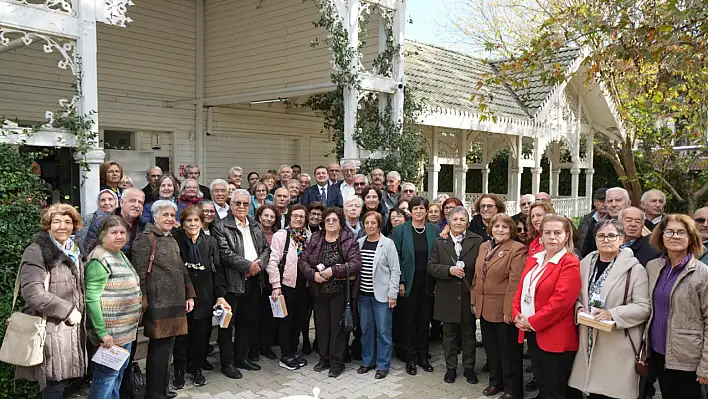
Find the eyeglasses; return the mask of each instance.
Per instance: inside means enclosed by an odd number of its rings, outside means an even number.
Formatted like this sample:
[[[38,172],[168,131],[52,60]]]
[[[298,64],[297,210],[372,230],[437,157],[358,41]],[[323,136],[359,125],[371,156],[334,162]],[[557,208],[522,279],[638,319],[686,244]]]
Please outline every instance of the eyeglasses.
[[[364,186],[367,184],[365,183],[361,182],[363,183],[355,183],[352,185],[357,186]]]
[[[619,236],[619,234],[609,233],[611,234],[598,234],[595,236],[598,241],[602,242],[606,240],[609,242],[613,242],[617,240]]]
[[[526,228],[524,227],[517,227],[517,231],[518,233],[525,232],[526,230]]]
[[[206,214],[215,214],[215,211],[213,210],[203,210],[203,213]]]
[[[480,209],[492,209],[496,207],[496,205],[492,204],[481,204],[480,207]]]
[[[305,219],[305,216],[301,215],[291,215],[291,219]]]
[[[337,218],[329,218],[324,220],[324,222],[327,224],[334,224],[339,223],[339,219]]]
[[[409,190],[403,190],[404,193],[414,193],[415,191],[416,190],[412,190],[408,189]]]
[[[523,207],[528,206],[532,204],[532,202],[524,202],[519,204],[521,205],[519,206]]]
[[[699,224],[705,224],[708,219],[704,218],[695,218],[694,221]]]
[[[250,204],[246,201],[247,202],[241,201],[233,201],[232,200],[231,205],[237,207],[247,206]]]
[[[665,230],[663,234],[663,236],[667,238],[671,238],[675,236],[679,238],[685,238],[688,236],[688,232],[684,230],[680,230],[676,231],[672,230]]]

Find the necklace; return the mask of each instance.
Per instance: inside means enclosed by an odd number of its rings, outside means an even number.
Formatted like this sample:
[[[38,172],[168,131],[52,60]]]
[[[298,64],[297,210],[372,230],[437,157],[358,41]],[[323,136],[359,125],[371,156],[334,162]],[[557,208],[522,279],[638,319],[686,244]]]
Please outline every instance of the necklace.
[[[421,234],[425,232],[426,228],[425,224],[422,228],[422,230],[419,230],[417,227],[413,226],[414,229],[417,234]]]

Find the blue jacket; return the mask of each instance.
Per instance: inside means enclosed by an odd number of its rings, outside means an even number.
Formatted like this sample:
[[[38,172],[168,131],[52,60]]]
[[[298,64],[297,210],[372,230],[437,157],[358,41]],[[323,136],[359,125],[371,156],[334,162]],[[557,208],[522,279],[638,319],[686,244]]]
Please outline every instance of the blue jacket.
[[[327,203],[322,205],[327,206],[343,207],[343,200],[339,185],[327,185]],[[303,196],[301,202],[302,205],[307,206],[312,202],[322,202],[322,200],[319,185],[313,185],[304,191]]]
[[[259,207],[257,203],[254,195],[251,196],[249,211],[249,216],[253,218],[255,217],[255,214],[258,207]],[[273,196],[272,194],[268,194],[264,202],[268,204],[273,204]]]
[[[152,206],[155,201],[144,204],[142,216],[148,223],[154,224],[155,222],[152,212]],[[176,202],[177,207],[176,218],[177,222],[180,222],[180,216],[182,211],[187,208],[190,204],[186,202],[180,201]]]
[[[132,256],[132,247],[133,241],[138,234],[143,231],[147,223],[146,219],[141,216],[135,221],[134,230],[133,232],[129,231],[127,242],[121,250],[128,258],[130,260]],[[104,214],[95,218],[92,223],[86,234],[82,250],[87,250],[97,239],[97,233],[101,222],[105,216],[110,214]],[[117,207],[113,214],[117,216],[121,216],[121,209]]]

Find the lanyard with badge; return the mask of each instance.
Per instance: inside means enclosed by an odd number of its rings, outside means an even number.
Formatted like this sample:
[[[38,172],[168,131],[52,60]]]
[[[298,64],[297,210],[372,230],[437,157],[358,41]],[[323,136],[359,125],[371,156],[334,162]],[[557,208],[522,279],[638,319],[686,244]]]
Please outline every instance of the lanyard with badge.
[[[547,266],[548,262],[546,262],[542,265],[537,264],[529,273],[530,277],[530,280],[528,288],[523,300],[525,304],[531,304],[533,301],[532,287],[535,287],[535,285],[541,277],[545,271]]]

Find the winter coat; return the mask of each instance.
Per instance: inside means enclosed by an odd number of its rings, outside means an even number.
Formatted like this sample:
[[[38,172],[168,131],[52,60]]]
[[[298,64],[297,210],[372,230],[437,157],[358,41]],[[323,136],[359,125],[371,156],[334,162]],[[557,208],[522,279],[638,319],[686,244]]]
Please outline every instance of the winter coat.
[[[220,265],[216,240],[202,231],[196,241],[201,260],[200,264],[203,269],[193,266],[188,268],[186,259],[188,255],[185,253],[188,249],[186,243],[191,243],[191,239],[187,235],[181,228],[174,231],[174,236],[180,246],[181,256],[187,270],[188,275],[196,294],[195,304],[193,309],[195,319],[204,319],[212,317],[212,313],[216,298],[217,285],[223,284],[223,270]]]
[[[147,223],[147,220],[142,217],[138,217],[135,221],[131,229],[128,230],[128,241],[121,250],[128,258],[132,263],[132,248],[135,238],[144,230]],[[86,249],[90,248],[97,239],[97,234],[101,223],[103,219],[108,214],[104,214],[94,219],[86,235],[84,242],[84,246]],[[119,206],[112,214],[117,216],[121,216],[121,209]]]
[[[661,253],[651,246],[648,236],[644,236],[636,239],[629,247],[633,252],[639,263],[646,267],[649,261],[659,258],[661,255]]]
[[[282,229],[273,234],[271,244],[271,254],[266,269],[269,282],[273,289],[281,288],[282,285],[292,288],[296,288],[298,277],[298,256],[296,244],[294,240],[290,240],[287,254],[283,270],[283,275],[281,276],[279,267],[282,259],[289,230]]]
[[[462,311],[470,312],[470,289],[474,278],[476,260],[482,240],[479,235],[467,231],[462,243],[462,248],[459,259],[456,254],[452,237],[444,238],[440,237],[435,240],[429,262],[426,267],[428,273],[436,279],[435,294],[434,319],[444,322],[455,323],[462,323]],[[450,267],[456,265],[457,261],[464,261],[465,277],[461,279],[450,275]]]
[[[165,235],[154,225],[148,224],[144,231],[135,239],[132,262],[139,275],[143,301],[143,314],[144,336],[153,339],[158,339],[187,334],[187,322],[185,304],[187,299],[197,297],[189,277],[188,273],[181,258],[179,246],[171,234]],[[150,274],[148,270],[153,247],[155,241],[155,253]]]
[[[513,300],[517,288],[520,283],[520,278],[525,266],[527,249],[523,244],[510,239],[500,244],[489,260],[487,266],[487,273],[484,279],[482,277],[485,264],[485,259],[491,246],[491,240],[481,244],[476,261],[472,291],[472,302],[476,308],[478,318],[484,318],[487,322],[498,323],[504,322],[504,315],[511,317]]]
[[[626,333],[630,335],[637,351],[639,350],[642,334],[651,309],[646,269],[639,263],[630,249],[625,248],[621,250],[602,287],[601,296],[605,297],[605,304],[603,308],[609,310],[616,325],[614,331],[608,333],[593,328],[593,347],[588,355],[588,326],[579,325],[579,349],[576,355],[568,385],[582,391],[620,399],[636,399],[639,395],[638,387],[639,379],[635,371],[635,357],[631,342]],[[576,308],[589,310],[589,299],[588,295],[590,275],[594,266],[593,259],[597,256],[597,252],[593,252],[581,261],[581,273],[582,287]],[[631,270],[627,300],[627,304],[623,305],[627,274]]]
[[[670,308],[668,318],[665,357],[665,367],[669,369],[694,372],[701,376],[708,376],[708,333],[705,327],[708,323],[708,272],[708,266],[699,261],[694,256],[688,262],[678,276],[671,292]],[[646,267],[649,279],[649,293],[653,293],[662,269],[668,266],[666,260],[663,256],[648,263]],[[650,327],[644,331],[644,337],[647,343],[648,353],[651,357]],[[650,326],[654,315],[654,308],[652,305],[651,314],[646,326]]]
[[[491,237],[487,231],[487,227],[484,223],[481,214],[476,214],[478,215],[473,216],[470,222],[468,227],[468,231],[470,231],[481,237],[484,242],[491,240]]]
[[[583,216],[578,226],[577,233],[578,231],[578,239],[574,246],[581,248],[581,253],[586,241],[587,234],[593,235],[593,230],[595,223],[594,216],[596,212],[595,210],[590,210],[592,211]]]
[[[235,218],[232,213],[229,213],[226,218],[216,221],[212,225],[212,233],[217,242],[221,264],[224,272],[226,291],[229,293],[241,294],[245,292],[245,286],[246,274],[250,268],[252,262],[245,259],[242,233],[238,229]],[[247,218],[252,239],[258,258],[261,262],[261,269],[264,270],[268,263],[271,251],[259,226],[251,217]],[[261,282],[260,287],[265,280],[264,272],[262,271],[255,275],[248,278],[257,278]]]
[[[315,283],[315,274],[317,271],[317,265],[321,263],[324,255],[325,241],[326,232],[322,230],[313,233],[304,251],[302,252],[298,261],[298,269],[309,283],[310,292],[313,297],[318,297],[319,293],[320,283]],[[345,264],[349,263],[350,273],[350,277],[356,277],[360,271],[361,265],[361,257],[358,244],[353,235],[344,227],[340,233],[340,242],[344,264],[332,266],[333,276],[334,279],[346,279],[346,268]],[[355,299],[358,295],[358,278],[353,285],[351,292]],[[357,303],[353,299],[352,303]]]
[[[37,316],[46,315],[47,319],[43,364],[30,367],[16,367],[16,377],[32,381],[38,381],[41,389],[45,388],[47,381],[60,381],[85,376],[88,361],[86,351],[87,334],[85,326],[85,317],[77,324],[70,326],[65,322],[75,308],[84,316],[85,312],[84,283],[84,265],[82,261],[77,265],[53,242],[48,232],[41,232],[36,235],[32,244],[27,247],[21,259],[20,280],[21,294],[25,303],[24,313]],[[50,275],[48,290],[43,287],[48,271]]]

